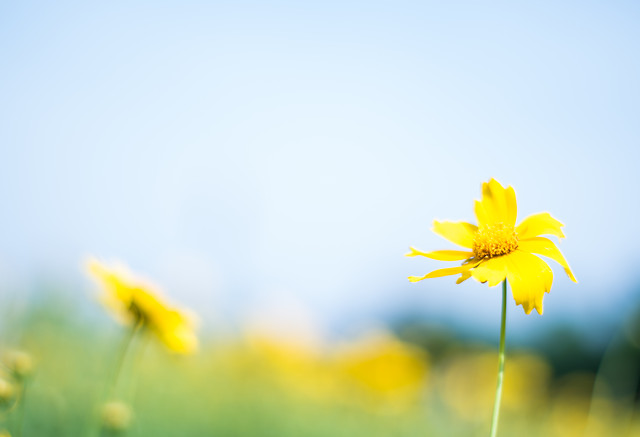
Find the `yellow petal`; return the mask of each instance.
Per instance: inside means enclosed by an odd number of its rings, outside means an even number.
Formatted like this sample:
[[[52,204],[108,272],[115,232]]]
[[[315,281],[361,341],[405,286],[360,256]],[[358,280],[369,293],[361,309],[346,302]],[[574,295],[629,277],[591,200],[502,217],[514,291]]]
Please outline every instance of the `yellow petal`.
[[[448,250],[443,250],[428,252],[423,252],[412,247],[410,247],[411,252],[408,253],[404,256],[411,257],[418,256],[422,256],[433,259],[437,260],[446,261],[452,261],[465,260],[473,256],[473,252],[464,251]]]
[[[482,200],[475,203],[475,212],[479,225],[488,225],[497,223],[501,223],[512,226],[516,223],[517,207],[515,197],[515,193],[512,187],[505,188],[493,178],[490,181],[482,184]]]
[[[561,229],[564,225],[553,217],[548,213],[545,212],[532,215],[526,218],[516,227],[516,231],[520,239],[526,239],[546,234],[550,235],[554,235],[560,238],[564,238],[565,237]]]
[[[132,288],[133,296],[133,300],[132,304],[145,320],[147,324],[161,323],[163,317],[165,313],[169,308],[165,303],[161,301],[159,294],[151,289],[146,289],[139,287]]]
[[[500,256],[481,261],[477,267],[470,272],[473,277],[481,283],[488,282],[488,286],[492,287],[498,284],[504,280],[507,274],[507,269],[505,261],[505,256]]]
[[[465,281],[471,277],[471,271],[464,271],[466,272],[462,272],[460,277],[456,280],[456,284],[459,284]]]
[[[415,276],[411,276],[407,279],[412,282],[417,282],[422,280],[427,279],[445,276],[453,275],[467,271],[478,264],[476,263],[469,263],[461,266],[440,269],[433,271],[428,274],[421,277]]]
[[[439,235],[452,242],[463,247],[469,248],[473,248],[473,238],[478,229],[476,225],[464,222],[444,222],[434,221],[433,227],[433,231]]]
[[[172,308],[162,301],[159,296],[141,288],[135,289],[134,303],[138,309],[143,315],[147,325],[158,337],[165,345],[169,349],[174,352],[187,354],[195,351],[197,344],[197,339],[187,317],[180,312]]]
[[[107,299],[114,299],[121,302],[126,308],[130,305],[132,297],[130,280],[123,268],[116,269],[107,267],[102,263],[95,259],[90,259],[87,263],[87,272],[99,283],[109,296]]]
[[[544,294],[550,291],[553,279],[553,274],[547,263],[535,255],[517,250],[505,256],[504,255],[507,265],[507,278],[512,290],[512,294],[517,305],[522,305],[526,314],[530,314],[534,307],[539,314],[543,314],[543,300]]]
[[[157,333],[159,337],[168,349],[175,353],[188,354],[195,352],[198,345],[198,340],[192,325],[186,316],[180,312],[175,310],[169,310],[163,315],[161,323],[157,323],[155,327]]]
[[[485,209],[484,205],[481,201],[475,200],[474,203],[474,212],[479,226],[487,225],[492,223],[491,222]]]
[[[528,239],[519,241],[519,250],[526,252],[542,255],[552,259],[561,265],[564,269],[566,274],[573,282],[577,282],[577,281],[562,253],[552,241],[544,237],[534,237]]]
[[[164,341],[165,345],[172,351],[179,354],[193,354],[198,348],[198,339],[194,332],[189,326],[183,325],[179,325],[171,331],[171,336],[165,338]]]
[[[100,294],[97,299],[103,306],[113,317],[117,322],[123,325],[131,325],[135,323],[136,319],[130,310],[130,307],[109,293]]]
[[[517,216],[517,205],[515,191],[510,185],[505,191],[505,198],[507,214],[507,222],[504,224],[508,224],[514,227],[516,222]]]

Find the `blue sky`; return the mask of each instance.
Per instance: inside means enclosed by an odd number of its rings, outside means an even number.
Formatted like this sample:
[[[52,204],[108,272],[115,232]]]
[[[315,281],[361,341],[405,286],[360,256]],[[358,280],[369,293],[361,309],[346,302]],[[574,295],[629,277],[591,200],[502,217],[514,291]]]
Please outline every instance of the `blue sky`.
[[[440,266],[439,262],[402,258],[410,244],[426,250],[450,247],[430,231],[432,219],[472,220],[472,200],[479,197],[481,182],[493,177],[516,188],[521,219],[533,212],[549,211],[568,226],[561,247],[581,283],[574,285],[556,267],[553,291],[545,298],[545,317],[526,316],[511,306],[510,323],[517,332],[528,333],[543,324],[568,323],[588,329],[618,320],[628,307],[639,303],[635,250],[640,245],[638,188],[640,83],[639,31],[640,8],[632,2],[431,3],[423,2],[184,2],[11,2],[0,5],[0,146],[0,196],[3,206],[3,241],[0,247],[0,281],[6,290],[29,287],[35,277],[79,283],[79,294],[91,291],[79,266],[87,254],[124,261],[165,286],[169,295],[208,314],[253,313],[277,306],[305,308],[320,320],[355,319],[420,307],[433,320],[497,330],[500,290],[469,282],[456,287],[450,277],[409,285],[406,276],[423,274]]]

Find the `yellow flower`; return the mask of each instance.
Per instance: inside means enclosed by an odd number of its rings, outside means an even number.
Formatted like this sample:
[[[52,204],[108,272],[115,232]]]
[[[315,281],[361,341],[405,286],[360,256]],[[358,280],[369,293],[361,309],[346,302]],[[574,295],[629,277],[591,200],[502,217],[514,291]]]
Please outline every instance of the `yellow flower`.
[[[554,235],[560,239],[565,237],[561,229],[564,225],[547,213],[540,213],[529,216],[516,226],[517,205],[514,189],[510,186],[505,189],[494,178],[482,185],[482,200],[476,200],[474,208],[478,226],[463,222],[434,221],[433,231],[448,240],[469,250],[444,250],[429,252],[423,252],[411,247],[411,252],[405,256],[424,256],[428,258],[445,261],[463,261],[461,266],[436,270],[422,277],[410,276],[409,281],[416,282],[424,279],[461,274],[456,283],[460,283],[471,277],[482,283],[488,282],[488,286],[494,286],[507,279],[511,287],[513,296],[517,305],[522,305],[527,315],[535,308],[539,314],[543,313],[543,296],[551,290],[553,274],[547,263],[535,255],[542,255],[559,263],[573,282],[577,281],[563,255],[552,241],[539,235]]]
[[[88,264],[88,270],[91,276],[98,281],[106,293],[101,296],[101,301],[114,315],[120,322],[131,325],[140,324],[155,333],[158,338],[173,352],[186,354],[194,352],[198,343],[191,318],[162,301],[160,295],[153,287],[134,277],[124,268],[110,268],[95,260],[91,260]]]
[[[363,399],[376,403],[385,404],[390,407],[407,407],[417,402],[424,391],[429,371],[429,357],[425,352],[399,340],[389,333],[383,331],[376,333],[371,333],[356,342],[346,344],[337,349],[334,360],[337,370],[345,376],[346,387],[352,387],[357,390],[351,394],[361,394]]]

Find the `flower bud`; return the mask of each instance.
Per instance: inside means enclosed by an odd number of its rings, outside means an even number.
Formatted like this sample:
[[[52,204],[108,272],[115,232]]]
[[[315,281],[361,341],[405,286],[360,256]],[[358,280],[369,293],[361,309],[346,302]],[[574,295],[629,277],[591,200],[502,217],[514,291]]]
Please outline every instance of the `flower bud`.
[[[129,406],[124,403],[116,401],[112,401],[104,404],[101,413],[102,424],[103,428],[113,431],[123,431],[129,428],[133,418],[132,412]]]
[[[0,376],[0,406],[5,406],[10,403],[14,396],[15,390],[13,384]]]
[[[18,380],[22,380],[25,379],[31,375],[34,367],[32,358],[28,353],[21,351],[16,350],[8,352],[5,358],[5,362],[7,366]]]

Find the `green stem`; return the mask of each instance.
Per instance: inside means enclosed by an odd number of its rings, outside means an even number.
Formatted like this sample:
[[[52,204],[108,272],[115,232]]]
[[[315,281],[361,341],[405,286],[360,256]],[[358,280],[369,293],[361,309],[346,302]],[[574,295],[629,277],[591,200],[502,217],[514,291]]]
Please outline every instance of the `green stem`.
[[[507,280],[506,282],[506,278],[503,282],[502,291],[502,304],[501,325],[499,349],[499,366],[497,383],[494,404],[492,419],[490,436],[495,437],[497,434],[498,422],[500,407],[504,374],[505,354],[506,309]]]
[[[24,407],[25,402],[26,392],[26,381],[22,380],[24,381],[20,381],[21,386],[20,399],[18,407],[17,418],[16,431],[15,433],[16,437],[22,437],[22,430],[24,422],[25,410],[25,405]]]
[[[137,333],[143,325],[143,322],[139,320],[133,325],[124,338],[119,349],[113,370],[113,372],[108,380],[103,392],[101,402],[104,402],[114,398],[120,374],[124,364],[127,353]],[[104,432],[101,425],[99,414],[96,412],[93,419],[93,431],[89,431],[91,436],[95,436],[96,430],[100,437]]]
[[[147,348],[149,342],[149,338],[151,333],[147,330],[143,329],[140,336],[138,338],[138,344],[136,347],[135,353],[133,357],[131,366],[132,372],[135,372],[138,367],[139,369],[139,363],[144,355]],[[134,377],[129,384],[129,392],[127,398],[133,403],[137,392],[137,388],[139,379]]]
[[[119,351],[117,359],[112,376],[110,379],[110,383],[108,387],[108,398],[112,398],[114,396],[119,377],[129,348],[131,344],[133,339],[141,326],[141,323],[135,323],[132,328],[124,339]]]

